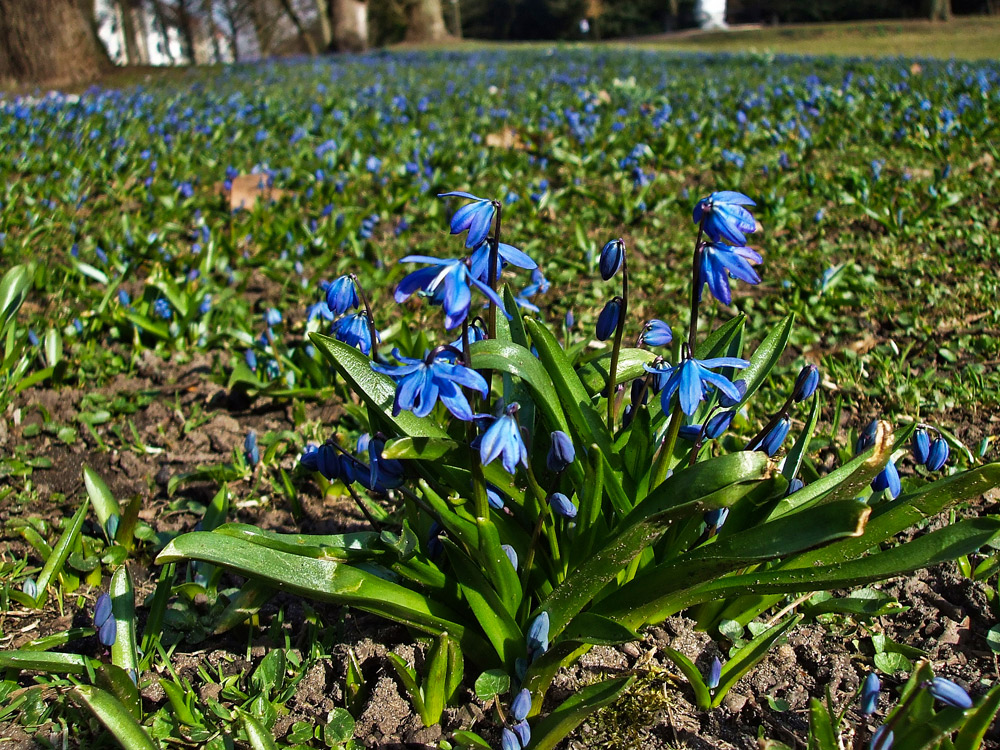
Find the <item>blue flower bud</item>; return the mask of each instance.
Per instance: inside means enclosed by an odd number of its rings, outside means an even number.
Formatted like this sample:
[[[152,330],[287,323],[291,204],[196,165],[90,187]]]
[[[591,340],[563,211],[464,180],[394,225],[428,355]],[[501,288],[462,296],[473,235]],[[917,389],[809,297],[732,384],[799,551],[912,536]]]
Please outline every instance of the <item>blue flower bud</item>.
[[[33,599],[37,598],[38,591],[36,581],[32,578],[27,578],[22,582],[21,589],[23,593],[24,593]]]
[[[894,462],[890,461],[886,466],[875,478],[870,485],[875,492],[887,491],[890,497],[894,499],[900,494],[901,490],[900,478]]]
[[[516,551],[511,545],[504,544],[500,546],[504,552],[509,560],[513,568],[517,571],[518,565],[518,557]]]
[[[257,358],[255,353],[253,350],[247,349],[244,353],[245,361],[250,370],[256,372],[257,366]]]
[[[275,308],[269,308],[265,312],[263,316],[265,324],[269,327],[277,325],[282,322],[282,316],[279,310]]]
[[[723,392],[719,390],[719,404],[724,408],[731,408],[737,405],[739,402],[731,398]],[[739,379],[732,382],[740,394],[740,401],[744,397],[747,391],[747,382],[743,379]]]
[[[819,384],[819,371],[815,364],[809,364],[801,370],[796,380],[793,391],[793,400],[797,402],[801,402],[811,397],[816,390]]]
[[[547,458],[547,466],[550,471],[557,472],[561,472],[567,468],[575,459],[575,450],[571,439],[564,431],[555,431],[551,433],[551,443]]]
[[[527,716],[531,708],[532,701],[530,692],[527,688],[523,688],[517,695],[511,705],[511,712],[515,720],[519,722],[524,720]]]
[[[599,264],[599,268],[602,278],[606,281],[614,277],[623,264],[625,251],[624,241],[620,237],[606,243],[601,252]]]
[[[786,496],[793,494],[799,491],[805,486],[803,481],[799,478],[795,476],[789,484],[786,492]]]
[[[488,505],[495,510],[503,510],[505,506],[505,502],[503,497],[496,489],[491,486],[487,486],[487,497]]]
[[[873,735],[869,746],[869,750],[891,750],[894,740],[894,734],[891,730],[887,730],[887,725],[882,725],[877,729]]]
[[[672,341],[672,331],[669,325],[662,320],[654,319],[647,322],[642,335],[642,339],[648,346],[664,346],[668,344]]]
[[[252,467],[256,466],[260,459],[259,448],[257,444],[256,433],[254,430],[250,430],[245,437],[244,446],[244,457],[248,464]]]
[[[523,720],[514,725],[513,729],[520,741],[522,748],[526,748],[530,744],[531,734],[529,725],[526,720]]]
[[[501,746],[502,750],[523,750],[519,739],[513,731],[506,727],[502,729]]]
[[[567,311],[565,315],[565,325],[567,329],[572,329],[575,324],[575,319],[572,311]]]
[[[878,421],[873,419],[859,436],[856,442],[855,449],[855,455],[860,454],[873,446],[877,435]]]
[[[862,715],[868,716],[873,713],[876,709],[881,687],[880,680],[874,672],[869,672],[863,685],[860,702]]]
[[[914,434],[911,443],[911,452],[916,463],[922,465],[927,463],[930,449],[930,439],[927,430],[920,428]]]
[[[682,439],[689,442],[695,442],[700,438],[702,431],[702,425],[694,424],[681,426],[677,435]]]
[[[27,334],[28,340],[31,346],[36,347],[40,345],[40,341],[36,333],[31,329],[29,329]]]
[[[948,444],[944,439],[939,437],[932,442],[926,463],[927,468],[931,471],[938,471],[944,466],[948,459],[950,453]]]
[[[704,517],[705,522],[708,527],[713,527],[717,530],[723,527],[729,515],[729,508],[718,508],[707,512]]]
[[[721,677],[722,663],[718,657],[714,657],[710,668],[710,672],[707,680],[706,685],[710,690],[714,690],[719,684]]]
[[[710,439],[716,439],[722,435],[730,426],[735,415],[735,411],[721,411],[714,415],[708,422],[705,430],[706,436]]]
[[[566,518],[573,519],[577,514],[577,508],[565,494],[557,492],[552,494],[548,497],[548,501],[554,512]]]
[[[596,335],[599,340],[605,341],[613,335],[618,326],[621,312],[621,300],[615,297],[606,304],[599,316],[596,328]]]
[[[790,420],[785,416],[774,426],[761,442],[759,449],[764,451],[769,456],[773,456],[781,446],[787,436],[790,429]]]
[[[118,529],[120,525],[120,516],[116,514],[108,517],[105,526],[106,533],[109,539],[114,540],[117,534]]]
[[[131,305],[131,300],[130,296],[127,291],[123,289],[119,289],[118,294],[119,303],[123,306],[128,307]]]
[[[971,708],[974,703],[968,693],[956,683],[945,678],[935,677],[922,684],[934,698],[947,705],[964,710]]]
[[[355,284],[349,276],[341,276],[326,287],[326,302],[330,310],[339,316],[344,314],[360,305],[360,301],[358,297]]]
[[[526,637],[526,643],[529,661],[532,661],[535,657],[545,653],[549,646],[548,635],[549,637],[550,619],[548,613],[543,611],[533,620],[529,627]]]
[[[100,643],[106,647],[110,647],[115,643],[117,634],[117,627],[115,619],[112,612],[112,602],[110,596],[106,593],[102,593],[98,598],[95,606],[94,615],[94,624],[98,631],[98,636]]]
[[[153,313],[164,320],[170,320],[172,316],[172,309],[169,302],[163,298],[159,298],[153,302]]]

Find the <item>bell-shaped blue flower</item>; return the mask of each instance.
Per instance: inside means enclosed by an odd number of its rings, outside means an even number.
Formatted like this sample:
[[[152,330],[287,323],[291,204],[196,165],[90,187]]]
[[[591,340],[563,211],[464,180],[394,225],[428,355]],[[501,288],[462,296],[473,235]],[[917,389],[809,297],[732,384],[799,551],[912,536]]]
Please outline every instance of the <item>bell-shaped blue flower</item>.
[[[720,411],[713,416],[707,423],[705,429],[706,436],[710,439],[716,439],[722,435],[730,426],[735,415],[735,411]]]
[[[518,408],[517,404],[513,402],[490,426],[481,437],[479,446],[481,463],[486,466],[498,457],[502,457],[502,463],[507,473],[514,474],[518,463],[527,468],[528,464],[528,455],[515,414]]]
[[[786,496],[792,495],[802,489],[805,485],[802,479],[795,477],[789,483],[788,487],[786,491]]]
[[[927,463],[930,450],[930,438],[927,430],[919,427],[914,433],[911,443],[911,452],[916,463],[923,465]]]
[[[173,312],[169,301],[163,298],[159,298],[153,302],[153,311],[156,316],[164,320],[171,320]]]
[[[476,247],[484,241],[488,235],[492,224],[495,211],[495,204],[491,200],[478,197],[462,191],[454,191],[441,194],[437,197],[445,197],[454,196],[466,198],[472,201],[461,208],[453,214],[450,223],[450,230],[452,234],[458,234],[468,230],[465,246],[470,249]]]
[[[496,278],[499,279],[503,268],[509,264],[525,270],[537,270],[537,263],[522,251],[510,245],[500,242],[498,246],[498,264],[496,270]],[[470,270],[472,277],[477,279],[484,284],[489,284],[489,259],[491,252],[490,244],[484,241],[473,252],[470,258]],[[537,288],[534,292],[524,292],[525,297],[537,292]]]
[[[695,223],[704,222],[704,230],[710,239],[716,242],[725,241],[734,245],[745,245],[746,235],[756,230],[756,220],[744,206],[756,206],[755,202],[744,194],[734,191],[718,191],[711,194],[697,203],[693,211],[693,219]]]
[[[729,512],[729,508],[719,508],[708,511],[703,518],[707,526],[717,530],[722,528],[728,518]]]
[[[244,445],[244,457],[247,463],[252,467],[256,466],[260,459],[259,447],[257,443],[256,432],[250,429],[245,438]]]
[[[371,363],[372,370],[393,378],[397,385],[392,414],[397,416],[401,410],[411,411],[418,417],[427,417],[439,400],[457,418],[463,421],[472,421],[474,414],[462,387],[477,391],[485,399],[488,394],[488,386],[485,380],[478,372],[453,361],[455,356],[444,353],[434,357],[430,363],[423,359],[413,359],[402,356],[398,349],[393,349],[393,355],[401,364],[397,366],[389,366]]]
[[[894,461],[890,460],[885,467],[875,478],[870,485],[875,492],[886,491],[891,498],[895,498],[901,493],[901,484],[899,475],[896,467]]]
[[[922,684],[936,700],[949,706],[965,710],[973,707],[973,701],[967,692],[956,683],[945,678],[935,677]]]
[[[516,550],[511,545],[503,544],[501,548],[509,560],[515,571],[518,569],[518,556]]]
[[[760,278],[751,263],[759,264],[763,260],[759,253],[748,247],[728,245],[720,242],[708,243],[702,245],[700,274],[699,299],[704,285],[707,284],[712,295],[723,304],[730,304],[732,299],[729,278],[732,277],[754,285],[760,283]]]
[[[467,318],[471,303],[471,286],[475,286],[495,304],[509,318],[498,295],[484,283],[474,276],[466,263],[460,260],[439,259],[427,256],[414,255],[403,258],[400,263],[417,262],[430,264],[429,266],[413,272],[402,279],[397,287],[394,297],[397,302],[403,302],[416,292],[421,291],[442,305],[446,314],[445,325],[450,331]]]
[[[747,391],[747,384],[745,379],[740,378],[732,382],[739,394],[739,398],[732,398],[725,393],[720,392],[719,397],[719,404],[724,408],[729,409],[740,403],[744,397]]]
[[[672,331],[669,325],[663,321],[658,319],[654,319],[647,322],[644,327],[641,337],[643,342],[650,346],[664,346],[668,344],[672,341]]]
[[[566,495],[560,492],[555,492],[548,496],[548,501],[554,513],[565,518],[572,519],[576,517],[578,509]]]
[[[599,270],[603,280],[607,281],[614,277],[623,265],[625,253],[625,246],[622,238],[617,238],[606,243],[601,252],[599,262]]]
[[[819,384],[819,371],[817,366],[813,364],[809,364],[802,369],[797,377],[793,390],[793,400],[797,402],[801,402],[811,397],[815,392]]]
[[[857,455],[862,453],[870,448],[874,445],[877,436],[878,424],[877,420],[873,419],[868,424],[856,440],[855,449],[855,454]]]
[[[282,322],[282,316],[280,311],[276,308],[269,308],[263,313],[263,318],[266,326],[270,327],[278,325]]]
[[[877,729],[873,735],[869,745],[869,750],[891,750],[894,742],[894,735],[893,731],[888,729],[888,725],[882,725]]]
[[[501,750],[522,750],[522,746],[518,736],[510,729],[505,726],[502,730],[501,739]]]
[[[527,748],[530,742],[531,738],[530,726],[526,720],[522,720],[513,726],[514,731],[520,741],[522,748]]]
[[[522,688],[514,699],[511,705],[511,713],[515,721],[519,722],[525,720],[531,708],[532,703],[531,694],[527,688]]]
[[[299,460],[299,464],[310,471],[317,471],[330,482],[345,479],[342,459],[336,449],[328,443],[319,446],[309,445]]]
[[[881,687],[881,683],[877,675],[873,672],[869,672],[863,685],[860,701],[862,715],[867,716],[873,713],[876,709]]]
[[[706,685],[711,691],[718,687],[721,677],[722,664],[720,659],[716,655],[712,661],[708,678],[706,681]]]
[[[596,331],[597,338],[603,342],[613,335],[618,326],[621,314],[621,298],[615,297],[607,303],[600,314],[597,322]]]
[[[373,345],[371,333],[365,312],[359,312],[341,317],[333,324],[332,331],[336,339],[358,349],[366,355],[370,354]]]
[[[782,417],[763,438],[755,449],[764,451],[769,456],[773,456],[781,446],[787,436],[790,429],[790,420],[786,417]]]
[[[111,647],[116,642],[117,632],[117,624],[113,614],[112,600],[108,594],[102,592],[96,601],[94,613],[94,625],[98,632],[98,636],[100,643],[106,647]]]
[[[326,303],[329,309],[336,315],[340,316],[360,306],[360,302],[354,281],[345,274],[329,284],[326,289]]]
[[[944,439],[939,437],[933,441],[930,447],[926,464],[927,468],[931,471],[937,471],[944,467],[948,459],[950,452],[948,444]]]
[[[749,366],[749,361],[740,358],[728,357],[721,357],[704,360],[689,358],[682,360],[678,365],[654,367],[645,364],[646,370],[657,375],[658,385],[662,388],[661,401],[664,413],[669,413],[669,404],[674,393],[678,393],[682,411],[689,416],[694,414],[700,402],[708,396],[708,386],[714,386],[720,393],[735,399],[741,398],[740,392],[732,382],[720,374],[712,372],[710,368],[729,367],[742,369]]]
[[[547,466],[550,471],[557,472],[563,471],[575,460],[575,449],[571,439],[564,431],[553,431],[551,434],[551,442],[549,451],[547,455]]]
[[[546,652],[549,646],[549,639],[550,619],[548,613],[543,611],[533,620],[529,627],[526,637],[526,644],[529,662],[538,656]]]

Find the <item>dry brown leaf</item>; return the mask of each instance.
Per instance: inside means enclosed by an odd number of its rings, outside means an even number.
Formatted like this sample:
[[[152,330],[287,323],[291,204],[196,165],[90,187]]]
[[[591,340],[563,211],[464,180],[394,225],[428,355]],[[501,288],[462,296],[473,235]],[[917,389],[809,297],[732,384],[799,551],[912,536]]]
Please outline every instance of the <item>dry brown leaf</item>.
[[[246,174],[239,175],[232,179],[230,190],[226,191],[224,183],[216,183],[214,190],[217,194],[228,195],[230,210],[243,209],[252,210],[259,199],[266,202],[279,200],[292,194],[287,191],[267,186],[267,176],[260,174]]]
[[[487,146],[493,148],[501,148],[511,150],[526,150],[527,146],[520,138],[517,132],[507,126],[501,130],[494,133],[487,134],[485,140]]]

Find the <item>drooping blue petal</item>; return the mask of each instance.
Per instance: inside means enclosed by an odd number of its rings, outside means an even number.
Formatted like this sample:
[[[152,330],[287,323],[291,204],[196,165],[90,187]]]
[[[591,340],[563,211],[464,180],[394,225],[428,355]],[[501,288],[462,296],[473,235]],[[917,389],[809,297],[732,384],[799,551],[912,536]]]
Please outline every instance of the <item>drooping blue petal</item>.
[[[427,287],[435,278],[439,274],[439,269],[433,267],[423,268],[412,272],[402,279],[397,286],[394,294],[394,298],[397,303],[403,302],[416,292]]]
[[[693,415],[704,396],[704,388],[701,382],[699,369],[697,364],[694,360],[688,359],[680,365],[680,379],[678,391],[680,404],[683,412],[689,416]]]

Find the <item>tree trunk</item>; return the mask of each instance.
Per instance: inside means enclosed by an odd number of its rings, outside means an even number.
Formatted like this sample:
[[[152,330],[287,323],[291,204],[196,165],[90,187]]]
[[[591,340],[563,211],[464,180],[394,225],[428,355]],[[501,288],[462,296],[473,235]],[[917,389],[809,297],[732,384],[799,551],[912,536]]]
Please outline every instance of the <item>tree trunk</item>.
[[[177,24],[183,40],[187,58],[189,64],[194,65],[199,64],[195,27],[196,22],[191,5],[191,0],[177,0],[176,7]]]
[[[152,5],[154,13],[155,24],[158,28],[162,39],[162,53],[170,65],[174,65],[176,62],[170,44],[168,25],[164,8],[160,0],[152,0]]]
[[[146,64],[148,60],[148,53],[144,58],[142,46],[145,36],[145,31],[142,27],[138,17],[141,7],[133,0],[118,0],[118,7],[122,22],[122,34],[125,44],[126,61],[130,65]]]
[[[50,85],[63,85],[93,79],[108,69],[108,63],[90,24],[76,0],[0,0],[0,82],[25,83],[44,83]]]
[[[441,0],[410,0],[406,7],[407,25],[405,36],[405,41],[422,43],[427,42],[438,42],[448,38],[448,33],[444,23],[442,11]]]
[[[951,0],[931,0],[930,5],[930,20],[935,21],[940,20],[945,21],[949,21],[952,15]]]
[[[258,44],[258,50],[261,58],[265,58],[271,55],[274,38],[275,25],[268,9],[266,0],[248,0],[248,12]]]
[[[331,50],[332,42],[331,12],[328,5],[328,0],[315,0],[316,9],[318,18],[321,45],[324,50]]]
[[[368,29],[367,2],[363,0],[328,0],[331,16],[333,31],[332,45],[334,50],[340,52],[361,52],[367,49],[368,43]]]
[[[298,35],[303,46],[303,51],[312,56],[317,55],[318,51],[312,37],[305,28],[304,24],[292,5],[291,0],[280,0],[282,7],[296,29]]]

